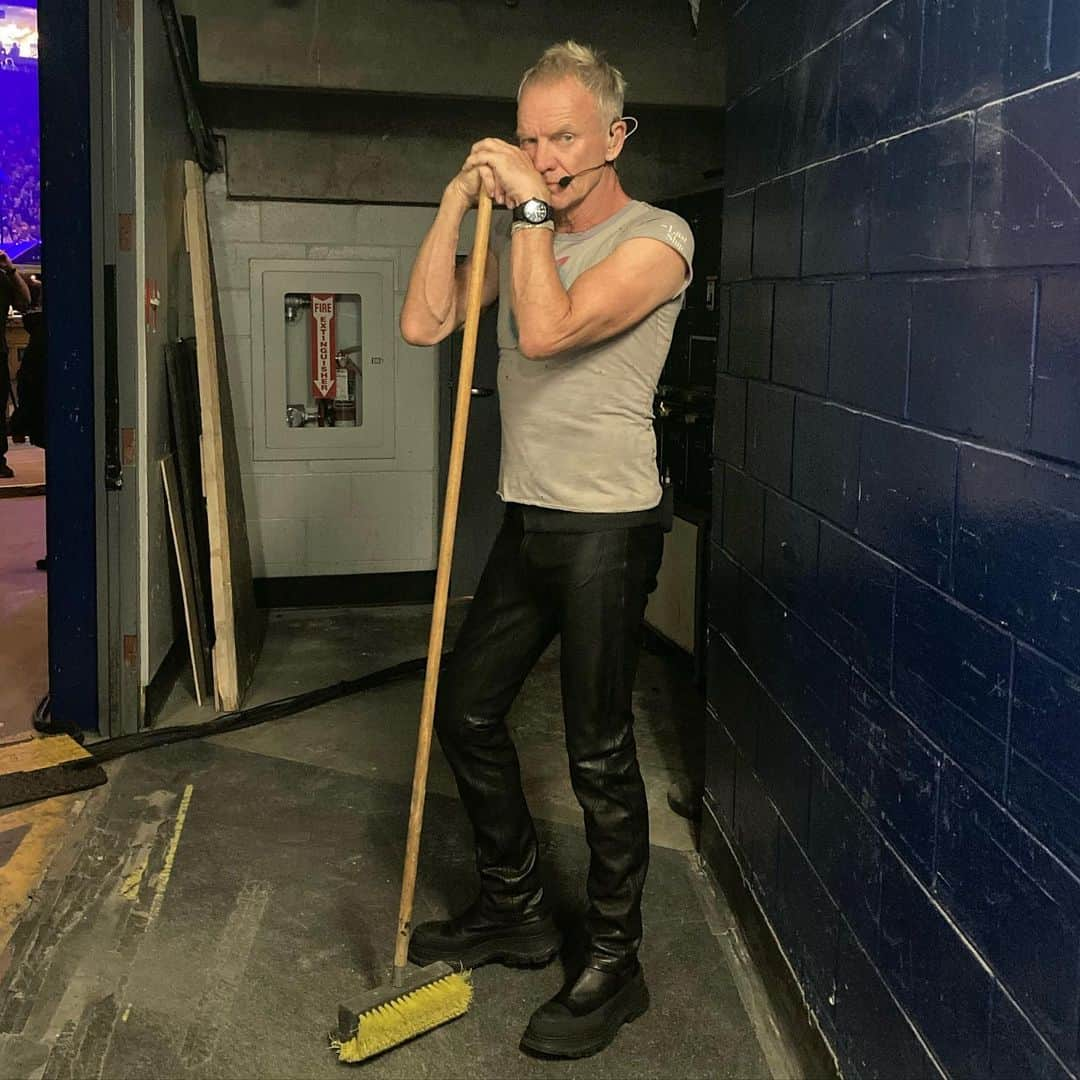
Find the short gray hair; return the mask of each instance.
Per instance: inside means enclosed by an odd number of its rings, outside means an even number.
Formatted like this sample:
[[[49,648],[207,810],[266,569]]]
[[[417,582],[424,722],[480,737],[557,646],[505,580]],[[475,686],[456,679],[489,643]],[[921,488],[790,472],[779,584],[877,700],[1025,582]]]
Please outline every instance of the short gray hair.
[[[620,71],[608,62],[598,50],[569,39],[546,49],[536,64],[525,72],[519,85],[517,97],[519,103],[525,87],[532,82],[558,79],[568,75],[574,77],[594,96],[600,113],[608,125],[621,118],[627,82]]]

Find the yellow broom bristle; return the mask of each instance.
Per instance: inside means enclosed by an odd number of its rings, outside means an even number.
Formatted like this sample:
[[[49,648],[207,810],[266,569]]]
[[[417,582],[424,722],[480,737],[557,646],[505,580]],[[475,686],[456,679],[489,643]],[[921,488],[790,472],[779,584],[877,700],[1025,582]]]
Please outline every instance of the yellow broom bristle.
[[[352,1063],[364,1060],[409,1040],[466,1013],[474,996],[469,972],[452,974],[359,1015],[357,1035],[343,1042],[334,1038],[330,1045],[337,1051],[339,1062]]]

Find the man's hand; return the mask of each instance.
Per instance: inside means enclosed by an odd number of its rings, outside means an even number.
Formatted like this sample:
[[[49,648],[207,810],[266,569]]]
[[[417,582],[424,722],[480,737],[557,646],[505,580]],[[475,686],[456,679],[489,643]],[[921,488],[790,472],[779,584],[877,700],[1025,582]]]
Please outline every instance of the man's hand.
[[[462,175],[467,171],[475,171],[484,187],[495,203],[512,209],[533,197],[546,201],[551,197],[548,187],[528,156],[523,150],[500,139],[488,138],[475,143],[464,165]]]
[[[447,191],[456,193],[463,201],[466,207],[474,207],[477,203],[480,190],[483,185],[480,171],[476,168],[469,167],[465,164],[459,173],[453,178],[448,186]]]

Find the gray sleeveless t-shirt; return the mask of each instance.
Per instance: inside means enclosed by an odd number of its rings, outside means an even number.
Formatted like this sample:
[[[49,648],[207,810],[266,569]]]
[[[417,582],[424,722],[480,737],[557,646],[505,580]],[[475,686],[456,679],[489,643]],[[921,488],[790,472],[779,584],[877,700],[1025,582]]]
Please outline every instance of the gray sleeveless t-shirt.
[[[689,274],[678,293],[629,330],[593,346],[570,350],[546,359],[530,360],[519,351],[517,328],[511,305],[509,222],[499,226],[491,242],[500,263],[498,342],[500,352],[498,378],[502,439],[499,494],[505,502],[587,513],[623,513],[653,509],[661,499],[653,421],[653,401],[689,276],[694,244],[690,228],[680,216],[634,200],[599,225],[581,233],[555,233],[554,252],[561,283],[568,289],[579,275],[611,254],[619,244],[641,236],[656,239],[675,249],[685,259]]]

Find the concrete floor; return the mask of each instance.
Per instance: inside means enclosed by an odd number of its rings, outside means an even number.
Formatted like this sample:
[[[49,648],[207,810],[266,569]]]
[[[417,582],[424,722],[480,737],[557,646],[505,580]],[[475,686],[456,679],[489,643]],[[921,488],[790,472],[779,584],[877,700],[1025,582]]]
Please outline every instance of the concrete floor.
[[[313,1077],[340,1072],[325,1043],[339,1001],[348,1002],[385,978],[390,956],[421,685],[418,681],[388,687],[229,736],[160,748],[111,763],[109,785],[92,794],[10,942],[0,984],[0,1075],[31,1077]],[[489,966],[475,973],[476,1004],[467,1016],[364,1066],[371,1075],[389,1077],[774,1077],[799,1075],[724,902],[713,893],[694,854],[690,826],[666,808],[666,787],[701,759],[699,740],[679,722],[701,709],[682,674],[663,656],[644,654],[635,696],[638,743],[651,805],[653,854],[645,901],[646,934],[642,957],[654,1006],[599,1057],[576,1063],[538,1062],[519,1053],[517,1041],[531,1011],[559,987],[564,965],[528,972]],[[271,700],[423,654],[429,614],[423,607],[274,612],[249,704]],[[556,647],[540,661],[510,717],[559,915],[570,936],[565,962],[573,963],[587,855],[579,810],[570,789],[561,734]],[[451,912],[468,901],[475,887],[469,832],[441,754],[433,760],[416,920]],[[181,683],[158,724],[209,718]]]
[[[10,443],[6,457],[6,461],[16,475],[11,478],[0,478],[0,497],[15,497],[33,494],[37,495],[44,494],[45,486],[45,451],[28,443]]]
[[[256,706],[424,654],[431,610],[424,606],[394,607],[279,610],[271,613],[266,643],[246,705]],[[360,699],[346,699],[320,707],[316,721],[306,714],[219,739],[223,744],[396,783],[411,783],[421,682],[392,686]],[[695,849],[691,824],[671,813],[665,797],[670,784],[693,768],[704,768],[702,703],[684,675],[666,658],[644,651],[635,688],[636,740],[650,805],[653,842],[684,852]],[[519,752],[526,795],[538,818],[580,826],[580,810],[570,785],[561,726],[557,641],[537,664],[509,718]],[[212,709],[196,706],[188,678],[181,678],[156,721],[155,727],[194,723],[214,716]],[[428,789],[450,796],[457,795],[453,777],[436,745]],[[448,614],[448,648],[465,613],[464,603],[456,603]],[[389,739],[383,725],[383,709],[404,718]],[[378,702],[378,709],[366,708],[366,702]]]
[[[35,561],[45,555],[45,499],[41,496],[0,499],[0,754],[4,743],[28,738],[32,734],[31,717],[33,710],[48,689],[47,630],[47,574],[36,569]]]

